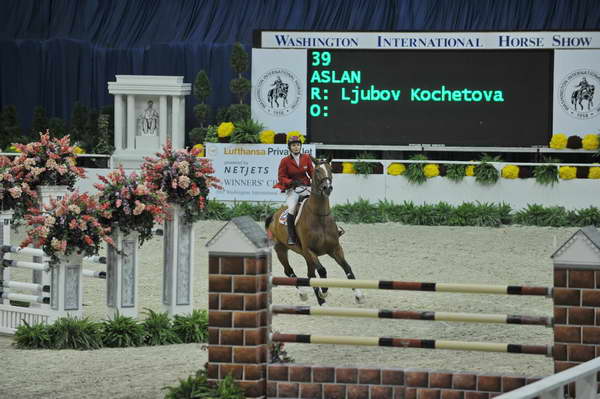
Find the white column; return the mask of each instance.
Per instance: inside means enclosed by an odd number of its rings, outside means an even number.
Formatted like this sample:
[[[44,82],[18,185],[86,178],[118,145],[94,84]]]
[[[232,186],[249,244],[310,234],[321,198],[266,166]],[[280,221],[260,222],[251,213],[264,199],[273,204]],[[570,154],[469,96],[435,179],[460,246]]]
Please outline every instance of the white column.
[[[180,96],[180,108],[181,112],[178,116],[179,120],[179,129],[181,129],[177,132],[176,139],[178,144],[176,148],[185,148],[185,96]]]
[[[11,239],[10,235],[11,231],[11,223],[13,215],[13,211],[0,211],[0,245],[5,246],[11,246]],[[4,281],[10,281],[10,267],[0,267],[1,272],[0,275],[0,279]],[[7,260],[11,260],[11,255],[7,252],[0,252],[2,255],[2,259],[0,259],[0,262],[5,259]],[[10,291],[7,289],[3,289],[1,284],[0,286],[0,291]],[[0,304],[4,303],[4,301],[0,296]],[[6,300],[6,304],[8,304],[10,300]]]
[[[123,106],[124,107],[123,95],[119,94],[115,94],[114,122],[114,144],[116,152],[122,151],[124,148],[123,142],[124,132],[123,120],[124,112]]]
[[[168,133],[168,116],[167,99],[167,95],[160,95],[159,116],[159,141],[161,148],[166,144]]]
[[[165,221],[164,238],[164,260],[163,281],[162,298],[163,306],[170,315],[183,314],[191,313],[192,309],[193,279],[193,250],[194,248],[193,225],[186,222],[183,209],[180,205],[171,204],[172,208],[171,212],[172,220]]]
[[[110,246],[108,247],[107,268],[107,305],[112,311],[113,317],[117,314],[134,318],[138,316],[137,306],[138,290],[138,259],[137,255],[138,241],[138,233],[134,232],[126,235],[117,227],[113,229],[112,237],[117,247],[116,249]],[[117,254],[117,249],[123,253],[123,255]]]
[[[178,149],[183,147],[181,140],[184,128],[183,126],[184,118],[184,111],[183,104],[184,106],[183,96],[173,96],[172,99],[172,138],[173,148]]]
[[[60,317],[70,316],[81,318],[83,315],[82,292],[82,267],[83,255],[74,254],[69,256],[59,256],[60,262],[54,264],[51,270],[51,290],[50,307],[52,311],[47,322],[51,323]]]
[[[127,95],[127,150],[132,151],[136,150],[135,138],[136,132],[136,126],[135,103],[135,95]]]

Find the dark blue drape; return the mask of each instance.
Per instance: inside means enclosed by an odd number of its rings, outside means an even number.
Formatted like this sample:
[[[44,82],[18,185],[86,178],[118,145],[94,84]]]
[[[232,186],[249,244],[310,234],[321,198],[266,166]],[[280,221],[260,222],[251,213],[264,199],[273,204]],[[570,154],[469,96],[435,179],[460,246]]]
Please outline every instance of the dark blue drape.
[[[213,93],[208,102],[215,108],[229,104],[233,99],[228,87],[233,73],[228,62],[234,41],[242,41],[250,53],[253,29],[420,31],[525,30],[596,30],[600,28],[600,0],[1,0],[0,5],[0,107],[12,104],[16,105],[22,126],[30,125],[33,107],[43,105],[50,115],[69,119],[74,101],[96,108],[113,103],[107,89],[107,81],[115,81],[115,74],[183,75],[186,82],[192,82],[200,69],[206,70],[213,86]],[[190,97],[187,103],[187,127],[194,123],[190,112],[195,101]]]

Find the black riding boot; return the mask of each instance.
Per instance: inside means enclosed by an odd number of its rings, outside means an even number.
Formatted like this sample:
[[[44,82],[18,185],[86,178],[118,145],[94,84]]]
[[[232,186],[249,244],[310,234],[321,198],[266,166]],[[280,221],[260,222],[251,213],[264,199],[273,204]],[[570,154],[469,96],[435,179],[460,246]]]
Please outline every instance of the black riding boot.
[[[295,245],[297,244],[297,240],[295,228],[295,215],[288,213],[287,216],[288,239],[287,242],[288,245]]]

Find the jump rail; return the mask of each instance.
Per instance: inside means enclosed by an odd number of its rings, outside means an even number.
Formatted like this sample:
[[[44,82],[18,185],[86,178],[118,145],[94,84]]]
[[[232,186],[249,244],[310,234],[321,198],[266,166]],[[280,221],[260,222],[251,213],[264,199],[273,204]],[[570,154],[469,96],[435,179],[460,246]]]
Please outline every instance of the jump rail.
[[[332,307],[292,306],[288,305],[271,305],[271,313],[276,314],[305,315],[318,316],[356,317],[375,318],[436,321],[482,323],[516,324],[525,325],[542,325],[548,327],[553,327],[553,317],[535,316],[491,314],[421,311],[388,310],[384,309],[367,309]]]
[[[274,333],[270,335],[273,342],[296,343],[322,344],[355,345],[409,348],[434,349],[457,350],[509,353],[520,354],[526,354],[552,356],[552,346],[548,345],[527,345],[500,343],[493,343],[416,339],[384,337],[331,336],[302,334]]]
[[[529,286],[493,285],[479,284],[463,284],[416,282],[373,280],[335,279],[284,277],[271,277],[271,284],[278,286],[293,286],[298,287],[302,286],[311,287],[344,288],[380,289],[393,290],[424,291],[462,293],[493,294],[508,295],[517,295],[540,296],[552,297],[553,287]]]

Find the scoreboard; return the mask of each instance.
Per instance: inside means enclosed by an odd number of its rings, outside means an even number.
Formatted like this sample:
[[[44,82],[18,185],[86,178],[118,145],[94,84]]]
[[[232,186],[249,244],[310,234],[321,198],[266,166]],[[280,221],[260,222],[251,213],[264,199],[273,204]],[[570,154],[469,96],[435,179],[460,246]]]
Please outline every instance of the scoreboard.
[[[547,147],[553,133],[584,136],[597,131],[600,117],[600,32],[583,31],[575,32],[383,32],[255,31],[254,46],[252,53],[252,117],[276,132],[298,131],[307,135],[312,142],[339,145],[428,145],[474,147]]]
[[[369,141],[384,144],[440,144],[458,146],[527,146],[548,144],[551,130],[552,52],[547,50],[521,51],[448,51],[330,50],[309,50],[307,54],[307,132],[312,141],[336,144],[363,144],[367,136]]]

